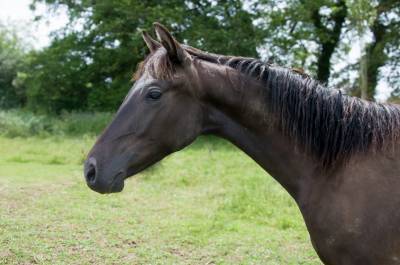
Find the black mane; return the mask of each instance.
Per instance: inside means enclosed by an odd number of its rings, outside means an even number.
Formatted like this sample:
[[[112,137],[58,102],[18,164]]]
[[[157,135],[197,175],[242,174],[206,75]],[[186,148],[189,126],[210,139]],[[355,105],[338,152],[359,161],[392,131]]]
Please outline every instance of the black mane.
[[[215,55],[206,53],[201,53],[194,49],[188,49],[189,53],[205,60],[234,68],[246,76],[256,78],[265,84],[264,95],[267,110],[274,115],[273,124],[279,128],[286,135],[296,140],[298,146],[312,153],[322,164],[325,169],[346,161],[354,153],[366,152],[372,148],[378,151],[399,138],[400,130],[400,110],[397,106],[388,104],[380,104],[345,95],[336,89],[329,89],[307,75],[296,72],[290,69],[271,65],[256,59]]]

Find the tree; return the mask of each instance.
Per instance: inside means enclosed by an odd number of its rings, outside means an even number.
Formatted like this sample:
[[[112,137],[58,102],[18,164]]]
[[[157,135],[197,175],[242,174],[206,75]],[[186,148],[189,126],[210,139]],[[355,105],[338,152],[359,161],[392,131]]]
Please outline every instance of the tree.
[[[25,59],[27,55],[26,48],[21,40],[18,36],[15,28],[11,25],[7,26],[0,23],[0,108],[9,108],[21,106],[25,103],[25,88],[22,81],[25,77],[25,76],[22,72],[25,65]]]
[[[54,40],[50,46],[41,51],[34,53],[27,82],[28,89],[27,94],[29,108],[37,111],[52,112],[59,112],[62,110],[85,110],[87,107],[87,98],[90,92],[91,86],[89,82],[91,78],[88,69],[88,62],[83,52],[78,50],[76,44],[77,39],[73,33],[63,38]]]
[[[347,15],[347,7],[344,0],[291,0],[283,2],[278,0],[263,0],[261,7],[261,13],[263,13],[264,22],[261,22],[266,33],[267,52],[273,56],[273,60],[280,61],[288,60],[290,64],[299,67],[304,68],[316,74],[317,79],[327,84],[331,73],[331,59],[333,54],[340,43],[340,39],[345,23]]]
[[[363,99],[373,99],[373,95],[369,95],[368,91],[369,83],[368,70],[368,66],[370,58],[367,46],[365,43],[365,37],[367,29],[376,21],[376,11],[372,4],[370,0],[347,0],[347,4],[349,8],[349,18],[351,25],[355,30],[358,38],[360,42],[360,49],[362,52],[358,65],[359,65],[358,86],[357,86],[359,94]]]
[[[140,35],[135,29],[151,29],[153,21],[158,21],[169,26],[180,40],[203,49],[226,54],[236,54],[246,56],[257,56],[256,48],[260,42],[257,28],[253,24],[253,14],[245,10],[241,1],[235,0],[216,1],[206,0],[181,1],[175,0],[164,1],[148,0],[144,1],[132,0],[121,1],[117,0],[101,0],[97,1],[87,0],[78,1],[62,0],[37,0],[33,3],[46,3],[51,9],[56,9],[62,6],[68,9],[70,23],[65,29],[57,33],[54,42],[37,57],[28,98],[32,106],[44,106],[45,111],[54,111],[82,109],[105,110],[115,109],[120,103],[130,86],[128,82],[138,62],[144,58],[146,50]]]
[[[400,55],[399,51],[400,43],[400,2],[397,0],[379,0],[376,8],[377,16],[370,28],[373,35],[373,41],[367,45],[366,52],[368,60],[367,65],[368,89],[367,94],[368,98],[373,98],[375,94],[379,78],[379,72],[383,65],[387,65],[392,66],[393,74],[392,76],[387,77],[388,81],[393,85],[400,81],[399,70],[397,66],[400,64]]]
[[[349,7],[349,13],[350,29],[347,38],[355,38],[354,33],[359,36],[355,36],[361,41],[360,49],[362,52],[362,56],[357,64],[349,67],[350,68],[358,67],[359,71],[359,75],[352,87],[352,94],[366,99],[373,100],[376,93],[376,90],[379,80],[389,81],[393,88],[392,98],[396,96],[400,83],[400,71],[398,67],[400,63],[400,53],[398,48],[400,45],[400,2],[393,0],[379,0],[375,1],[361,0],[346,0]],[[390,75],[381,73],[384,68],[390,69]],[[371,35],[371,40],[365,40],[367,35]],[[350,83],[352,80],[343,80]]]

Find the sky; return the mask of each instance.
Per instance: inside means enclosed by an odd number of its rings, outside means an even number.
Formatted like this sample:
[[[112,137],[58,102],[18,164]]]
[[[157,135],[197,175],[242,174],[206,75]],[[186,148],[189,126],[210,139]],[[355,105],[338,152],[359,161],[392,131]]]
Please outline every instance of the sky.
[[[64,26],[68,22],[66,14],[60,14],[51,17],[48,21],[36,22],[33,23],[33,20],[36,15],[40,15],[45,13],[46,9],[44,5],[38,5],[37,11],[33,12],[28,8],[32,0],[0,0],[0,22],[16,24],[18,28],[22,30],[24,34],[28,35],[33,39],[32,44],[35,48],[39,49],[46,46],[50,43],[50,39],[49,34],[53,31],[58,29]]]
[[[0,22],[17,24],[19,29],[21,29],[24,34],[29,36],[34,41],[31,41],[34,48],[39,49],[48,45],[51,40],[49,34],[53,31],[63,27],[67,23],[68,19],[66,14],[62,12],[52,16],[44,21],[33,23],[33,20],[36,15],[48,14],[44,5],[38,5],[37,9],[34,13],[28,8],[32,0],[0,0]],[[379,101],[385,101],[390,95],[390,89],[387,83],[383,82],[379,82],[377,89],[377,94],[376,99]],[[349,54],[349,61],[353,62],[358,60],[360,53],[359,45],[355,44]],[[337,63],[334,67],[335,70],[340,69],[343,65]]]

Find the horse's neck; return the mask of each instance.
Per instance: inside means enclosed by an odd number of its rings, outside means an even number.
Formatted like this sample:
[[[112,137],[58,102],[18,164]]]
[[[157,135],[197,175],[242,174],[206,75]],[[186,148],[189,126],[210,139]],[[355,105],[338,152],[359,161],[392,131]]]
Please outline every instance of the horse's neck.
[[[229,78],[226,77],[226,72],[222,71],[214,66],[209,66],[215,68],[211,78],[210,77],[210,68],[207,72],[199,74],[203,81],[203,90],[205,93],[206,116],[204,130],[207,133],[213,133],[230,141],[240,148],[252,158],[279,182],[295,198],[299,196],[300,189],[303,185],[307,185],[308,179],[312,174],[314,166],[310,157],[297,151],[294,146],[292,141],[285,136],[278,130],[268,125],[268,117],[265,111],[264,103],[261,94],[262,86],[255,81],[253,84],[247,83],[244,88],[236,71],[232,71],[228,74]]]

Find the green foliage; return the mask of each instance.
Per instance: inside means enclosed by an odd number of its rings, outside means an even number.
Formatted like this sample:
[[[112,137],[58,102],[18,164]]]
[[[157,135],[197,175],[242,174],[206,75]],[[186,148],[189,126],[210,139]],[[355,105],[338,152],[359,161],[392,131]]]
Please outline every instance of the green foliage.
[[[395,90],[400,85],[400,53],[398,47],[400,47],[400,2],[396,0],[378,0],[374,1],[362,0],[291,0],[287,1],[273,0],[258,1],[261,7],[260,14],[266,19],[259,21],[266,33],[265,48],[272,61],[276,61],[282,64],[304,68],[314,74],[316,78],[327,84],[329,79],[344,89],[351,90],[354,95],[359,96],[366,93],[365,98],[373,100],[379,80],[384,80],[391,84]],[[366,35],[372,35],[372,40],[360,45],[360,49],[366,52],[356,64],[348,64],[349,50],[360,40],[366,39]],[[345,65],[341,71],[333,72],[332,67],[332,58]],[[359,82],[362,78],[362,85],[367,87],[364,93],[360,93]],[[356,71],[363,64],[363,71]],[[391,74],[381,74],[384,67],[386,72]],[[354,74],[358,74],[357,78],[353,79]]]
[[[369,76],[374,75],[375,79],[370,80],[373,88],[378,82],[379,78],[380,78],[388,82],[394,90],[400,89],[400,30],[400,2],[396,0],[380,0],[376,8],[377,12],[377,18],[371,27],[371,31],[373,32],[375,41],[369,45],[368,50],[370,59]],[[386,67],[389,74],[383,75],[379,72],[383,66]],[[378,70],[374,71],[376,67]]]
[[[0,134],[12,137],[22,136],[39,135],[37,134],[52,133],[54,130],[54,126],[51,119],[45,116],[38,116],[31,113],[26,113],[19,111],[0,111]]]
[[[283,2],[278,0],[264,0],[259,2],[262,7],[261,11],[262,21],[260,22],[263,26],[266,35],[265,42],[267,52],[272,61],[276,61],[281,64],[304,68],[313,74],[322,82],[328,83],[331,72],[331,57],[338,46],[340,42],[341,33],[347,14],[347,8],[343,0],[301,0],[303,1],[292,0]]]
[[[55,112],[59,113],[63,110],[69,111],[74,110],[82,110],[87,109],[87,104],[86,99],[89,93],[89,89],[86,83],[88,77],[88,73],[84,55],[73,49],[77,41],[75,35],[71,35],[62,39],[53,41],[51,46],[36,54],[31,64],[30,76],[27,82],[28,89],[27,93],[28,101],[28,107],[31,109],[44,112]]]
[[[28,105],[33,109],[49,112],[59,112],[63,110],[114,110],[121,102],[131,85],[129,82],[137,64],[144,59],[147,52],[141,36],[137,29],[151,29],[154,21],[162,22],[169,26],[179,40],[207,50],[227,54],[239,54],[245,56],[257,56],[256,48],[259,44],[260,37],[256,28],[253,24],[253,14],[245,10],[240,0],[212,1],[145,1],[129,0],[125,1],[113,0],[105,0],[93,2],[88,0],[81,1],[78,6],[75,1],[55,0],[38,0],[34,3],[43,2],[56,9],[61,6],[67,7],[69,11],[70,26],[61,31],[51,45],[39,54],[32,64],[31,80],[27,83],[29,87],[28,96]],[[79,30],[74,27],[78,22]]]
[[[17,107],[23,105],[25,101],[25,88],[22,81],[23,81],[25,77],[23,73],[21,73],[24,69],[26,58],[25,46],[23,48],[23,42],[17,35],[15,28],[8,26],[7,27],[0,22],[0,108],[6,108]]]
[[[400,2],[396,0],[379,0],[370,2],[365,0],[349,0],[348,4],[350,7],[350,20],[360,39],[365,32],[370,32],[373,39],[361,47],[364,51],[360,63],[362,70],[359,77],[356,81],[360,80],[362,85],[359,89],[357,86],[354,92],[361,95],[360,90],[362,86],[366,98],[371,99],[375,96],[376,90],[379,80],[383,80],[392,85],[394,92],[391,96],[395,96],[400,84],[400,71],[398,66],[400,65],[400,54],[399,50],[400,44]],[[383,74],[382,71],[385,68],[387,74]]]
[[[68,135],[82,135],[86,134],[91,135],[99,135],[105,128],[110,122],[113,116],[111,113],[103,113],[99,112],[93,113],[86,112],[82,113],[75,112],[69,113],[64,112],[60,117],[59,127],[61,133]]]
[[[359,34],[363,34],[374,22],[376,18],[377,13],[375,8],[373,2],[369,0],[346,0],[346,4],[349,10],[349,17],[348,15],[349,20],[352,24],[355,29]]]
[[[58,116],[44,115],[33,114],[32,112],[17,110],[11,110],[7,111],[0,111],[0,135],[11,137],[20,137],[43,136],[57,135],[61,136],[65,135],[69,136],[86,135],[98,135],[106,126],[110,122],[112,115],[108,113],[76,113],[78,112],[68,113],[65,112]]]
[[[51,12],[61,8],[68,10],[69,25],[55,33],[51,45],[40,51],[26,53],[22,39],[18,38],[15,29],[0,28],[0,108],[9,108],[23,106],[40,113],[60,113],[64,111],[110,111],[116,109],[131,86],[130,80],[137,64],[148,54],[138,29],[151,30],[153,21],[158,21],[168,26],[177,38],[183,42],[205,50],[217,53],[257,57],[257,49],[271,61],[287,66],[303,68],[322,82],[344,85],[344,89],[354,90],[355,95],[361,95],[356,84],[358,79],[352,77],[360,63],[345,66],[342,71],[332,72],[333,59],[345,62],[358,31],[362,34],[372,33],[373,40],[364,46],[369,61],[363,76],[368,76],[368,98],[373,99],[378,80],[385,80],[396,89],[400,83],[400,22],[400,2],[396,0],[378,0],[374,1],[358,0],[268,0],[254,1],[232,0],[217,1],[209,0],[170,1],[102,0],[94,2],[90,0],[75,1],[65,0],[33,0],[33,5],[45,3]],[[382,75],[383,68],[388,74]]]

